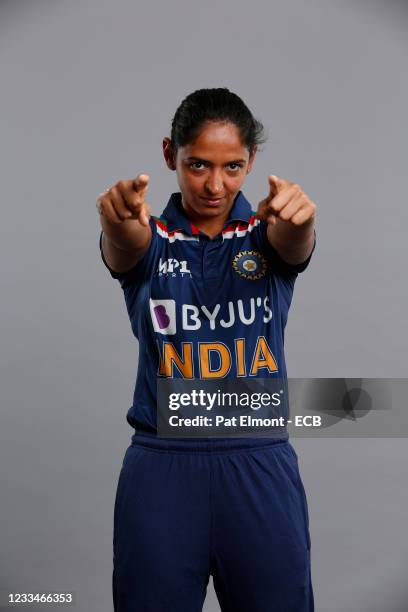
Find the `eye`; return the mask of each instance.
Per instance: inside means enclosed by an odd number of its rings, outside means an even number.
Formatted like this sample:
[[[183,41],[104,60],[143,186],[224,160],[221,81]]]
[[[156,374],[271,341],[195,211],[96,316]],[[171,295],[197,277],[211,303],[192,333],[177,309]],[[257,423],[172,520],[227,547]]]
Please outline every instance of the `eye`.
[[[196,166],[200,166],[204,167],[204,164],[201,162],[197,161],[189,164],[189,167],[194,169],[196,170],[200,170],[203,169]]]
[[[242,168],[242,164],[235,162],[230,162],[232,163],[228,164],[229,168],[235,172]],[[233,166],[235,167],[232,167]]]

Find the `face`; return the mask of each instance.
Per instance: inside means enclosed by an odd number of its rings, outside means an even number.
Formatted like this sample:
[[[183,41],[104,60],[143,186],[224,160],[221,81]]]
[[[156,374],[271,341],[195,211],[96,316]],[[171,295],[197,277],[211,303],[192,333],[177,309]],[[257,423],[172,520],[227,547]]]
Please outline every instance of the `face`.
[[[176,171],[184,208],[192,219],[219,220],[227,218],[235,197],[239,191],[247,173],[251,170],[256,151],[251,155],[246,147],[241,141],[238,129],[234,123],[213,123],[208,122],[202,128],[196,140],[178,149],[175,160],[169,137],[163,140],[163,150],[166,162],[169,168]]]

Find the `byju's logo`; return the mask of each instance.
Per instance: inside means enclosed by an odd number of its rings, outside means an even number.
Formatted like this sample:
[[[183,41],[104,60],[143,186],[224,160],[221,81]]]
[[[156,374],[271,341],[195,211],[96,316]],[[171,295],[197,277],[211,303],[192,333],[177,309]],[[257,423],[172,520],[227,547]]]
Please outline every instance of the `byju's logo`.
[[[171,335],[176,333],[176,307],[175,300],[169,299],[160,300],[150,299],[150,311],[154,329],[157,332],[162,334]]]
[[[181,261],[174,258],[170,258],[166,260],[163,260],[160,258],[157,271],[159,276],[166,276],[170,275],[173,277],[180,275],[182,276],[187,275],[191,276],[191,273],[188,267],[186,259]]]
[[[263,323],[267,323],[272,319],[273,313],[269,305],[269,295],[252,297],[248,301],[240,299],[236,302],[230,301],[226,304],[216,303],[209,309],[206,305],[184,304],[178,304],[180,315],[179,319],[180,329],[191,331],[199,330],[203,325],[213,331],[220,327],[226,329],[234,326],[251,325],[256,321],[257,317],[262,317]],[[176,319],[176,301],[171,299],[150,299],[150,309],[154,330],[159,333],[168,335],[175,334],[177,330]]]

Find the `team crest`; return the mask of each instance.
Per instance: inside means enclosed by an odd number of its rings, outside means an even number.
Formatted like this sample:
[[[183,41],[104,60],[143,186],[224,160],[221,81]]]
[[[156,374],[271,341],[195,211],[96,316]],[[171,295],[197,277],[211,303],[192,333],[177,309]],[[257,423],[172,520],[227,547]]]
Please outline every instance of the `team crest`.
[[[267,268],[267,261],[259,252],[250,250],[251,251],[241,251],[233,258],[233,268],[242,278],[253,280],[257,280],[261,278],[265,275]]]

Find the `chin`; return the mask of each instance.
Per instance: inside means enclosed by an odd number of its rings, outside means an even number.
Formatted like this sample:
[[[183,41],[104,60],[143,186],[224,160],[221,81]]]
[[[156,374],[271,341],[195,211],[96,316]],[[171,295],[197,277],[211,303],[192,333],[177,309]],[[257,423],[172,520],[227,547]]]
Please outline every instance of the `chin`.
[[[202,210],[204,214],[215,215],[219,214],[225,211],[228,207],[224,206],[206,206],[200,209],[201,210]]]
[[[219,215],[221,211],[219,209],[211,208],[201,208],[195,212],[201,216],[207,216],[211,217]]]

